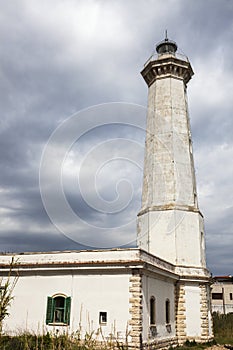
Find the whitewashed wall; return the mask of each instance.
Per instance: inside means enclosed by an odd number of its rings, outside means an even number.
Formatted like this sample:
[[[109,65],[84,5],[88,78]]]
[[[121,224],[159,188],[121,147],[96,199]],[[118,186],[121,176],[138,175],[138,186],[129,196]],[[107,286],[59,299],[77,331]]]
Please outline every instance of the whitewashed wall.
[[[78,329],[81,321],[83,331],[90,331],[99,329],[99,311],[107,311],[108,320],[106,325],[102,326],[103,333],[107,336],[115,330],[119,332],[124,336],[129,318],[129,274],[114,274],[104,271],[100,274],[97,273],[93,274],[84,272],[78,275],[69,271],[67,272],[52,274],[46,273],[28,276],[20,276],[14,291],[14,299],[10,311],[10,315],[4,324],[4,330],[8,332],[24,331],[26,330],[38,333],[57,330],[64,333],[68,330],[74,332]],[[51,296],[57,293],[61,293],[71,297],[71,307],[70,326],[57,327],[49,326],[45,323],[46,318],[47,296]]]
[[[156,256],[169,262],[175,265],[180,265],[200,267],[205,267],[205,255],[204,236],[203,219],[198,212],[191,212],[179,210],[162,210],[160,211],[152,211],[139,217],[138,226],[141,235],[140,242],[140,247],[145,250],[150,252]]]
[[[201,314],[200,310],[201,304],[200,289],[198,284],[194,285],[194,284],[190,285],[186,285],[185,288],[185,296],[186,318],[186,331],[188,336],[191,337],[200,336],[201,334]]]
[[[175,295],[174,288],[174,282],[168,279],[166,280],[162,280],[157,278],[149,277],[144,275],[142,278],[143,300],[143,341],[147,341],[149,338],[149,328],[150,324],[149,315],[149,307],[150,297],[154,296],[156,303],[156,308],[155,320],[157,330],[157,334],[155,338],[151,338],[151,340],[159,340],[169,338],[175,336],[175,316],[174,295]],[[171,332],[168,332],[166,326],[165,307],[165,303],[166,299],[170,299],[170,318]]]

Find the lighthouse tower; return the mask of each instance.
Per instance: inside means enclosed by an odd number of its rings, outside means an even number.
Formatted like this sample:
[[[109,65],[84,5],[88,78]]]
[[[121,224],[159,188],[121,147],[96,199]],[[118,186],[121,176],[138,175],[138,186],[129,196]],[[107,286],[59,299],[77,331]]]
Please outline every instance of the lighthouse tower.
[[[146,63],[141,73],[149,88],[148,97],[147,129],[146,136],[142,205],[138,217],[138,225],[137,242],[139,248],[175,266],[176,271],[180,277],[176,285],[176,330],[178,339],[180,343],[190,338],[199,341],[205,341],[210,339],[212,335],[211,322],[209,288],[210,275],[206,267],[203,217],[198,205],[190,126],[186,91],[188,82],[194,74],[190,63],[187,57],[177,54],[177,44],[173,41],[169,40],[166,35],[165,39],[156,46],[157,54],[153,55]]]
[[[142,71],[142,75],[149,88],[146,141],[143,188],[142,207],[138,215],[138,244],[140,248],[176,265],[183,266],[194,266],[200,268],[206,268],[205,255],[203,217],[198,206],[192,148],[192,144],[187,102],[186,87],[193,74],[192,67],[186,57],[179,57],[176,53],[177,47],[176,43],[167,39],[158,44],[156,48],[158,56],[149,60]]]

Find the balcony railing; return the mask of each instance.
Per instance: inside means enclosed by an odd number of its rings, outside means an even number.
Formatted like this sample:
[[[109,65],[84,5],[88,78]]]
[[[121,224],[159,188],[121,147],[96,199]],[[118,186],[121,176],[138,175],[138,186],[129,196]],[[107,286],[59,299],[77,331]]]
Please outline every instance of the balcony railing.
[[[176,58],[184,61],[189,62],[189,61],[188,57],[180,53],[169,53],[159,54],[154,52],[145,63],[144,66],[145,67],[149,62],[160,59],[161,58],[172,57],[176,57]]]

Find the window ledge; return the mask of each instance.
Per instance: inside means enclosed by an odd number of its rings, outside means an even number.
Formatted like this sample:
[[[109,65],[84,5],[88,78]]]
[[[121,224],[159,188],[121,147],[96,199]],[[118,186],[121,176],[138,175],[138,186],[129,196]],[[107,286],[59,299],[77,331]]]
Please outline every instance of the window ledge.
[[[155,324],[151,324],[150,327],[150,338],[153,338],[157,336],[158,335],[157,328]]]
[[[68,324],[66,323],[58,322],[54,322],[52,323],[48,323],[49,326],[68,326]]]

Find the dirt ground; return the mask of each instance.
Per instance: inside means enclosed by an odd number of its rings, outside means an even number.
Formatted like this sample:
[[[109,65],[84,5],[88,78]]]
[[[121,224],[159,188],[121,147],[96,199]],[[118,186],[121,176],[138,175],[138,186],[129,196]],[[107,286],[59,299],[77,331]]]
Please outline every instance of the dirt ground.
[[[226,346],[225,348],[224,345],[214,345],[205,349],[208,350],[227,350]]]

